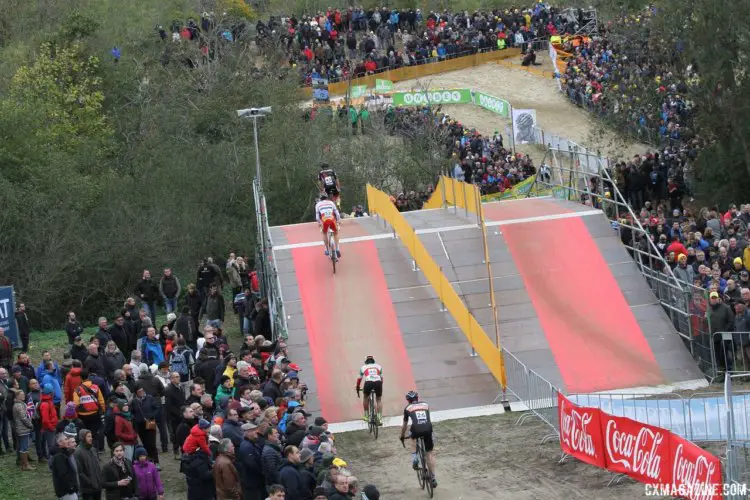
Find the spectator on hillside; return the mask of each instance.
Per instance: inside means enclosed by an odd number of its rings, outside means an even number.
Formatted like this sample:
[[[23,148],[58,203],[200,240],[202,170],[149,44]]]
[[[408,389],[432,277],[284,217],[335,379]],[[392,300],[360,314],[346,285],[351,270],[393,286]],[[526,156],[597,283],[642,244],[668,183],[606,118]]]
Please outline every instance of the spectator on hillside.
[[[94,336],[94,337],[98,342],[97,349],[98,347],[99,352],[103,352],[107,344],[112,338],[109,331],[108,320],[104,317],[100,317],[98,321],[98,329]]]
[[[21,374],[29,381],[36,378],[36,372],[31,364],[29,356],[24,352],[22,352],[18,355],[16,363],[12,368],[18,368],[21,370]]]
[[[90,373],[86,368],[80,373],[83,381],[74,392],[73,402],[76,404],[77,413],[87,429],[91,430],[95,438],[95,442],[99,443],[99,438],[101,431],[101,419],[100,415],[104,413],[106,409],[104,396],[100,387],[92,382]]]
[[[280,471],[283,461],[279,431],[274,427],[268,427],[265,431],[263,436],[265,443],[262,453],[262,468],[265,481],[265,484],[276,484],[280,483],[279,471]]]
[[[149,459],[159,467],[159,457],[156,438],[157,429],[162,416],[159,400],[146,392],[142,381],[140,381],[136,387],[135,395],[131,403],[134,425],[142,443],[148,453]]]
[[[218,452],[214,466],[213,471],[214,482],[216,487],[216,500],[240,500],[242,497],[240,480],[238,471],[235,465],[235,450],[232,441],[228,439],[222,439],[220,443]]]
[[[103,360],[103,352],[106,342],[100,349],[96,342],[92,342],[87,349],[88,354],[83,364],[83,368],[92,373],[94,372],[102,376],[106,375],[106,371]]]
[[[293,500],[303,500],[306,496],[302,476],[300,470],[300,451],[296,446],[290,445],[284,449],[284,458],[279,473],[280,483],[284,486],[286,493],[286,498]]]
[[[28,352],[29,346],[31,326],[26,313],[26,308],[24,303],[19,303],[15,312],[15,318],[20,341],[21,340],[23,352]]]
[[[133,469],[137,486],[138,500],[156,500],[163,497],[164,493],[164,489],[158,468],[151,462],[147,458],[147,451],[142,447],[137,447],[134,452]]]
[[[120,443],[115,443],[112,449],[112,458],[102,469],[103,486],[106,492],[106,500],[123,500],[135,498],[137,494],[137,483],[131,460],[124,456],[124,446]]]
[[[34,431],[34,427],[30,416],[27,411],[26,394],[21,390],[15,391],[14,402],[12,407],[13,427],[13,431],[17,441],[17,461],[20,465],[21,471],[35,470],[34,466],[29,464],[29,448],[31,435]]]
[[[211,459],[212,458],[201,449],[190,454],[183,454],[181,466],[181,470],[185,475],[187,482],[187,500],[202,500],[214,498],[216,492],[214,483]]]
[[[243,500],[251,500],[262,499],[265,492],[265,484],[262,466],[262,455],[263,445],[257,434],[257,426],[249,422],[242,425],[241,429],[245,433],[237,457],[237,465],[243,492]]]
[[[201,310],[201,317],[206,319],[206,324],[220,329],[224,320],[225,310],[224,298],[219,292],[218,285],[212,284],[209,289],[209,291],[203,302]]]
[[[172,268],[165,268],[164,273],[159,282],[159,291],[164,301],[166,312],[171,313],[177,309],[177,303],[181,290],[180,280],[172,273]]]
[[[114,383],[116,381],[115,376],[115,371],[122,369],[126,362],[125,357],[118,347],[114,340],[110,340],[107,344],[103,354],[102,362],[104,367],[104,372],[102,373],[110,384]]]
[[[97,453],[94,444],[94,437],[89,429],[82,429],[79,434],[78,446],[74,453],[80,488],[80,492],[83,499],[100,499],[103,486],[102,473]]]
[[[0,367],[0,437],[2,438],[0,441],[0,450],[2,450],[2,446],[5,445],[5,451],[9,452],[11,448],[8,437],[8,433],[9,429],[12,425],[11,419],[13,399],[13,393],[9,387],[9,375],[7,369]],[[11,406],[11,411],[8,411],[8,406]]]
[[[128,401],[120,400],[117,404],[117,410],[114,414],[115,418],[115,427],[114,432],[116,441],[122,444],[124,448],[124,456],[132,460],[135,447],[138,443],[138,434],[133,424],[133,418],[130,405]]]
[[[85,345],[81,336],[76,336],[74,340],[70,350],[71,357],[75,360],[77,360],[83,365],[88,357],[88,347]]]
[[[143,340],[141,348],[143,361],[150,367],[152,365],[157,365],[165,360],[165,356],[160,341],[156,337],[156,329],[153,327],[148,327],[146,331],[146,336]]]
[[[224,438],[230,439],[235,446],[236,450],[240,448],[243,438],[244,433],[241,429],[242,422],[240,422],[239,410],[234,408],[228,408],[222,426],[222,434]]]
[[[152,324],[155,324],[156,316],[156,302],[159,297],[159,289],[156,283],[153,282],[150,271],[144,269],[141,281],[136,286],[134,291],[141,301],[142,307],[151,319]]]
[[[13,348],[11,343],[9,339],[5,336],[5,332],[4,328],[0,327],[0,367],[4,368],[10,372],[13,356]]]
[[[65,327],[68,338],[68,342],[71,346],[74,342],[75,338],[81,336],[83,333],[83,328],[77,319],[76,315],[73,311],[69,311]]]
[[[56,498],[68,500],[77,498],[80,491],[76,462],[73,456],[76,444],[75,439],[63,433],[56,434],[56,451],[53,455],[49,465],[52,477],[53,485]]]
[[[124,316],[120,314],[115,317],[114,324],[110,327],[109,332],[112,339],[115,343],[127,362],[127,356],[136,346],[136,340],[135,332],[130,330],[126,324]]]
[[[52,389],[49,385],[45,385],[42,394],[42,399],[37,410],[40,431],[36,445],[38,460],[48,460],[50,457],[50,451],[54,446],[54,441],[55,431],[59,421],[57,411],[53,400]]]
[[[175,331],[178,336],[178,341],[181,339],[185,341],[186,345],[190,347],[194,351],[196,347],[197,334],[196,325],[191,315],[191,310],[189,305],[185,305],[182,309],[175,323]]]
[[[270,314],[268,302],[268,298],[264,298],[257,303],[256,304],[256,311],[257,311],[254,322],[253,331],[254,335],[261,335],[267,338],[271,338],[272,336]]]

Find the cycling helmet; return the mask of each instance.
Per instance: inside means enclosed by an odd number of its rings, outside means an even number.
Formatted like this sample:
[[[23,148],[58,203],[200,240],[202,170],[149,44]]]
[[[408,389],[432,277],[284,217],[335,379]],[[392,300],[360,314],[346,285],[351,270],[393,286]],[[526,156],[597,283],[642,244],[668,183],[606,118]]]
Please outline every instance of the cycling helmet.
[[[320,169],[323,170],[330,168],[328,167],[330,166],[326,163],[321,163],[320,165]]]
[[[365,360],[364,364],[374,364],[375,362],[375,360],[373,356],[372,355],[368,355]]]
[[[324,192],[325,193],[321,193],[319,199],[321,200],[319,201],[327,200],[328,198],[328,194]]]
[[[408,402],[413,402],[417,400],[418,400],[419,396],[417,392],[415,391],[411,391],[407,392],[405,397]]]

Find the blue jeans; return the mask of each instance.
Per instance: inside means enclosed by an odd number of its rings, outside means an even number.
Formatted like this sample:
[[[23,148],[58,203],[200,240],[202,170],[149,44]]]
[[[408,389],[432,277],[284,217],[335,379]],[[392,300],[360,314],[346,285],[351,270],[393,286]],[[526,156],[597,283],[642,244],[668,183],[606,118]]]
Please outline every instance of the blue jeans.
[[[53,448],[55,443],[55,431],[42,431],[41,438],[43,454],[39,456],[42,457],[50,458],[50,452]]]
[[[251,326],[249,318],[245,317],[242,318],[241,331],[243,335],[249,334]]]
[[[20,454],[28,452],[30,441],[30,434],[20,435],[17,438],[17,442],[18,446],[17,455],[20,456]]]
[[[164,297],[165,306],[167,314],[171,313],[177,309],[177,298],[172,298],[172,299]]]
[[[147,314],[151,319],[152,320],[152,324],[156,325],[155,318],[156,310],[155,312],[155,307],[153,302],[142,302],[142,307]]]
[[[215,328],[221,328],[222,322],[220,319],[214,319],[212,320],[206,320],[206,324],[207,326],[211,326]]]

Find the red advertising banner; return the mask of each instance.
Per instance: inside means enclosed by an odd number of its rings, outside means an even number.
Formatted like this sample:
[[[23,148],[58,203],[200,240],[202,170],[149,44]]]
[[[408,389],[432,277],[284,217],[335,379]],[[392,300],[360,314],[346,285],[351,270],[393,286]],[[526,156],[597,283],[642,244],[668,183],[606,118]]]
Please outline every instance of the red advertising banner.
[[[670,441],[670,448],[672,472],[672,487],[677,496],[681,496],[693,500],[722,499],[723,478],[719,459],[691,442],[672,434]]]
[[[571,403],[563,394],[558,394],[558,407],[561,449],[565,453],[581,461],[605,469],[605,460],[600,421],[602,411],[596,408],[581,407]]]
[[[663,429],[638,422],[629,418],[612,416],[602,412],[601,416],[602,434],[604,439],[606,467],[610,472],[625,474],[640,482],[648,484],[672,484],[672,473],[670,449],[670,433]]]

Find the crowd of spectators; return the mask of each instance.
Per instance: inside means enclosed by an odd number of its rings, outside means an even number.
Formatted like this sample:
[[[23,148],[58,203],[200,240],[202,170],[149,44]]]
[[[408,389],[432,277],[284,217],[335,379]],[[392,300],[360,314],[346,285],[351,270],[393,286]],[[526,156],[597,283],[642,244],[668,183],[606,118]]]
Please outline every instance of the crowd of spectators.
[[[247,265],[248,259],[231,254],[221,268],[208,257],[198,268],[196,279],[181,295],[179,281],[168,269],[156,283],[147,270],[111,326],[104,316],[93,334],[86,333],[73,311],[68,314],[65,327],[70,344],[61,359],[53,359],[51,351],[43,351],[37,366],[25,351],[14,357],[12,347],[0,327],[0,453],[14,451],[21,471],[35,470],[34,462],[48,462],[57,499],[100,498],[148,500],[162,499],[171,485],[160,477],[164,456],[171,451],[185,477],[188,499],[283,499],[290,500],[364,498],[377,500],[379,494],[372,484],[362,488],[337,453],[335,441],[324,417],[313,418],[305,407],[307,388],[300,380],[301,367],[291,361],[285,339],[273,339],[267,301],[258,295],[257,276]],[[233,309],[245,339],[232,350],[226,335],[223,289],[231,289]],[[155,326],[160,302],[165,306],[166,322],[156,330]],[[26,316],[21,304],[17,315]]]
[[[573,55],[566,60],[566,69],[561,78],[564,92],[573,102],[614,120],[620,125],[629,129],[640,140],[653,146],[657,152],[644,158],[636,157],[633,161],[618,163],[616,170],[622,189],[633,207],[642,207],[646,194],[657,206],[661,200],[669,199],[671,209],[682,209],[681,199],[685,195],[692,197],[692,182],[691,161],[696,157],[703,140],[691,129],[693,103],[687,98],[688,88],[697,76],[696,68],[689,66],[684,73],[677,72],[659,50],[651,50],[646,41],[646,51],[642,45],[615,35],[603,27],[598,35],[588,38],[578,38],[567,41],[562,48]],[[648,29],[652,11],[648,10],[637,15],[627,16],[617,21],[618,26],[636,32]]]

